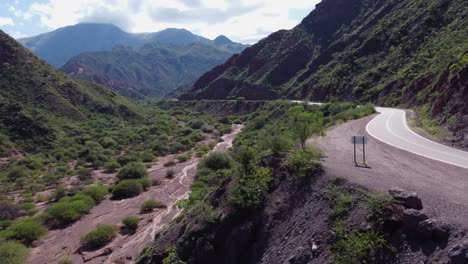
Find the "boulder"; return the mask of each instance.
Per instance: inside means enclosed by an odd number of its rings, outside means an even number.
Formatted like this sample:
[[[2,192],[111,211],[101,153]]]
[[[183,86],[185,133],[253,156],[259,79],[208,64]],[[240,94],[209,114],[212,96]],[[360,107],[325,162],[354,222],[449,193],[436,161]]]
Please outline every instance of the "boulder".
[[[460,244],[454,246],[449,250],[449,254],[450,264],[464,264],[468,263],[468,240]]]
[[[411,209],[422,210],[423,208],[422,202],[417,193],[415,192],[406,191],[401,189],[395,188],[393,188],[389,190],[390,196],[391,194],[394,198],[394,199],[398,201],[402,204],[407,208]]]
[[[424,221],[428,219],[427,215],[426,215],[420,211],[413,209],[408,209],[404,210],[404,227],[409,231],[416,231],[420,222]]]
[[[391,229],[389,230],[394,230],[399,228],[403,225],[404,221],[404,212],[405,208],[403,205],[394,203],[390,203],[390,204],[385,205],[383,209],[383,223],[385,227]]]
[[[450,230],[449,226],[445,223],[436,219],[428,219],[419,223],[417,229],[417,233],[420,238],[425,239],[446,240],[449,238],[450,234]]]

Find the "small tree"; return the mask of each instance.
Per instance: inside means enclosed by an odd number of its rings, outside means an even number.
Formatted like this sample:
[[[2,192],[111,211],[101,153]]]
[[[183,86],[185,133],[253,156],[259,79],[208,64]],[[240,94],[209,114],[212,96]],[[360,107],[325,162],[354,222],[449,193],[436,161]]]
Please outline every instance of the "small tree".
[[[299,105],[291,108],[287,111],[287,116],[290,118],[291,128],[294,134],[301,144],[302,149],[305,149],[305,144],[307,139],[313,134],[319,134],[323,132],[323,115],[319,112],[309,112],[305,111],[304,106]]]

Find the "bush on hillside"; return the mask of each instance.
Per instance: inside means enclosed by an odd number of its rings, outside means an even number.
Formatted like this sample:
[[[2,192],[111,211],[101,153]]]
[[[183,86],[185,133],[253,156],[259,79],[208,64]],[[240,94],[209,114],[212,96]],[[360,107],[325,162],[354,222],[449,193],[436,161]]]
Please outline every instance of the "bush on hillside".
[[[106,187],[102,186],[92,186],[94,187],[90,187],[80,192],[79,194],[85,195],[91,197],[95,202],[99,202],[103,200],[108,193],[108,189]]]
[[[280,156],[285,153],[289,151],[293,148],[293,143],[287,137],[281,136],[272,136],[266,140],[267,146],[272,152],[274,156]]]
[[[189,126],[193,129],[200,129],[207,124],[202,120],[198,119],[195,120],[193,120],[189,122]]]
[[[232,161],[231,157],[227,154],[225,153],[213,152],[203,159],[200,163],[199,168],[205,167],[207,168],[215,171],[225,169],[230,169],[232,166]]]
[[[146,201],[141,205],[141,212],[145,213],[152,212],[154,209],[159,208],[165,208],[166,206],[160,202],[155,200],[156,199],[150,199]]]
[[[112,192],[114,200],[115,199],[122,199],[129,198],[137,196],[143,192],[143,187],[141,183],[140,183],[136,180],[125,180],[120,182],[113,188],[113,192]]]
[[[305,150],[297,150],[286,157],[284,164],[289,170],[295,172],[299,176],[307,176],[313,170],[322,167],[318,161],[321,157],[320,150],[310,148]]]
[[[23,167],[15,166],[8,172],[7,177],[8,181],[13,182],[18,179],[21,178],[25,177],[27,176],[27,172]]]
[[[124,166],[130,163],[132,163],[139,162],[139,158],[137,156],[133,155],[123,155],[125,156],[120,156],[117,158],[117,162],[122,166]]]
[[[0,221],[7,220],[13,220],[19,217],[20,215],[20,211],[18,207],[16,205],[9,201],[5,200],[6,201],[0,201]]]
[[[138,227],[138,223],[139,225],[140,218],[136,216],[129,216],[122,219],[122,222],[126,228],[132,230],[136,230]]]
[[[4,242],[0,242],[0,258],[2,263],[7,264],[19,264],[26,263],[26,259],[28,255],[29,251],[29,249],[25,246],[20,243],[12,241],[8,241]]]
[[[81,243],[83,247],[90,249],[97,249],[102,247],[106,245],[110,242],[111,242],[117,232],[117,227],[113,225],[98,225],[95,230],[92,231],[81,237]]]
[[[61,199],[67,195],[67,190],[64,186],[60,185],[56,187],[52,196],[55,201],[57,201]]]
[[[120,172],[116,175],[119,180],[132,179],[140,179],[145,177],[149,174],[148,173],[145,167],[142,163],[130,163],[122,168]]]
[[[110,173],[114,172],[121,167],[119,163],[115,161],[109,161],[104,164],[104,169],[107,170],[105,171]]]
[[[138,181],[142,186],[143,190],[146,191],[152,186],[152,181],[148,178],[150,177],[147,177],[143,178],[138,180]]]
[[[3,237],[10,240],[16,240],[24,243],[29,244],[38,239],[47,233],[47,229],[37,222],[32,219],[26,219],[15,223],[10,226],[5,230],[0,233],[0,237]]]
[[[266,168],[256,168],[252,174],[243,174],[239,176],[236,183],[232,189],[230,193],[229,200],[233,205],[241,209],[254,209],[259,207],[263,202],[264,196],[268,189],[269,184],[272,179],[270,169]]]
[[[56,224],[69,224],[81,218],[85,214],[89,212],[95,205],[95,201],[89,196],[80,194],[72,197],[67,197],[63,198],[57,203],[49,207],[45,212],[43,216],[46,221],[55,223]]]

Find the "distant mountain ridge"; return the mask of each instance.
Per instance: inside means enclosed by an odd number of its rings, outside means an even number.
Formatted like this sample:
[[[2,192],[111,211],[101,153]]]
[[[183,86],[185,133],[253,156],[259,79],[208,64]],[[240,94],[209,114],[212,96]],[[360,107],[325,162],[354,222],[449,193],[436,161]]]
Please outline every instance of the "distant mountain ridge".
[[[59,70],[73,77],[95,82],[106,86],[122,95],[133,98],[156,97],[161,97],[172,89],[192,84],[198,77],[215,66],[227,60],[232,54],[226,47],[229,43],[218,46],[210,42],[194,42],[186,44],[169,44],[154,42],[138,47],[116,47],[112,51],[94,52],[86,52],[72,58]]]
[[[155,42],[169,44],[187,44],[196,43],[213,44],[215,41],[196,35],[185,29],[179,29],[171,28],[152,33],[128,33],[111,24],[82,23],[76,25],[60,28],[51,32],[42,34],[34,37],[18,39],[19,42],[48,63],[56,67],[62,66],[71,58],[84,52],[103,51],[110,51],[117,46],[140,46],[148,43]],[[242,51],[247,45],[231,42],[220,45],[224,50],[233,54]]]

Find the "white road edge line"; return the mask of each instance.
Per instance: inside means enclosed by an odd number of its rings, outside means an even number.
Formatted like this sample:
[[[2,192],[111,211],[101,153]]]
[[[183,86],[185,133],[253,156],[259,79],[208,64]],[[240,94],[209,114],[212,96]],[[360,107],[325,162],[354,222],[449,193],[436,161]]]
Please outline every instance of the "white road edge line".
[[[465,166],[453,163],[446,161],[441,160],[436,158],[430,157],[423,154],[417,153],[413,151],[404,149],[386,141],[381,139],[377,137],[369,131],[369,125],[373,122],[374,122],[376,117],[374,117],[366,126],[366,132],[371,136],[377,140],[378,140],[386,144],[399,149],[418,155],[423,157],[441,162],[448,164],[466,169],[468,169],[468,166]],[[378,113],[381,114],[383,113]]]
[[[391,115],[387,118],[386,123],[386,127],[389,132],[394,136],[402,140],[403,141],[407,142],[412,145],[418,146],[419,147],[433,152],[437,152],[444,155],[453,157],[459,159],[468,161],[468,159],[464,157],[460,157],[450,153],[443,151],[431,148],[411,141],[399,135],[392,130],[389,124],[391,119],[394,115],[395,114],[395,110],[391,110]],[[436,142],[426,139],[427,142],[431,143],[431,144]],[[449,150],[449,147],[442,145],[446,150]],[[405,124],[407,129],[414,133],[415,132],[411,131],[409,127]],[[437,143],[439,145],[441,145],[442,144]]]

